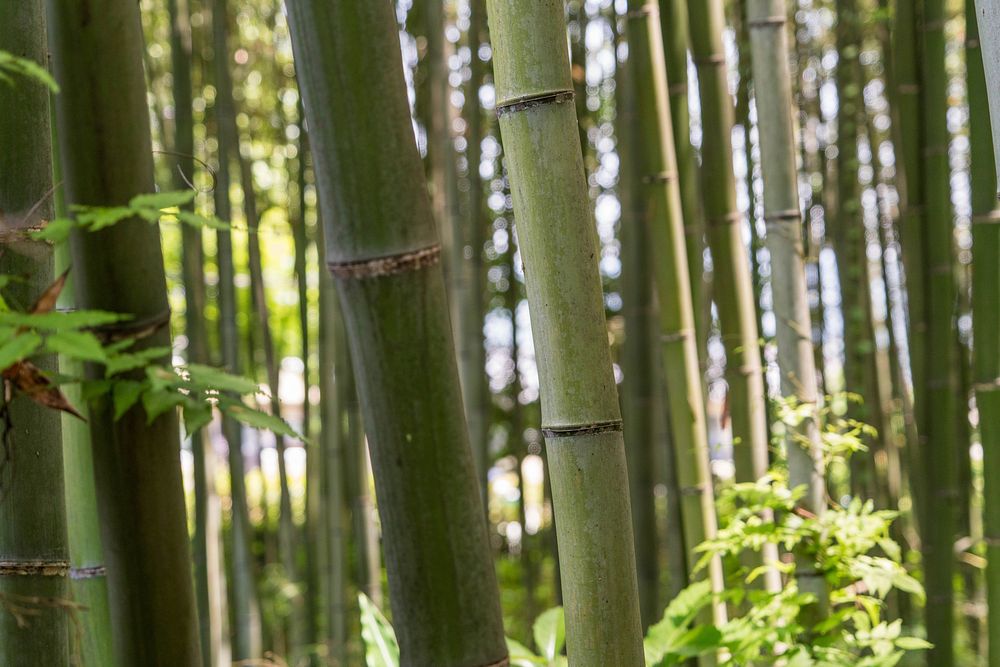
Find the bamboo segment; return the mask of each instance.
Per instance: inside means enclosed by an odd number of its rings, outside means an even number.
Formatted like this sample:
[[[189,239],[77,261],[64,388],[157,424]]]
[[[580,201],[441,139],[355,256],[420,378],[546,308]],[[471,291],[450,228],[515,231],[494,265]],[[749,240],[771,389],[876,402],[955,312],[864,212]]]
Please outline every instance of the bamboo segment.
[[[766,474],[768,467],[768,447],[763,383],[756,316],[747,254],[742,239],[742,217],[737,209],[731,140],[734,113],[729,97],[725,53],[723,47],[724,17],[722,0],[705,0],[688,4],[692,57],[697,68],[701,102],[703,134],[702,157],[703,192],[714,271],[714,294],[719,313],[722,339],[726,354],[726,379],[729,386],[736,473],[738,481],[753,481]]]
[[[5,379],[0,382],[0,508],[0,664],[21,667],[42,664],[57,667],[69,665],[69,619],[72,612],[69,601],[66,508],[59,500],[64,492],[61,413],[10,390]],[[27,278],[13,281],[3,294],[8,303],[27,311],[55,279],[53,247],[47,242],[30,240],[29,230],[42,228],[52,217],[52,176],[49,94],[45,86],[22,75],[8,85],[0,85],[0,218],[0,274]],[[44,68],[46,64],[45,21],[42,0],[29,0],[0,5],[0,51],[16,54]],[[45,372],[59,371],[56,356],[48,355],[36,363]],[[22,609],[20,617],[13,610]]]
[[[297,0],[288,4],[290,28],[310,132],[326,236],[327,261],[336,281],[346,324],[375,475],[393,616],[402,665],[448,665],[473,667],[502,663],[506,657],[498,592],[473,462],[466,433],[436,229],[410,121],[394,13],[391,3],[314,3]]]
[[[954,664],[954,552],[957,494],[956,486],[955,423],[955,393],[953,326],[954,311],[953,250],[953,229],[950,196],[948,145],[950,138],[946,120],[948,83],[945,67],[944,0],[925,0],[921,21],[924,86],[921,97],[921,125],[922,135],[921,174],[925,196],[925,212],[922,231],[926,246],[925,264],[909,270],[924,270],[926,331],[924,404],[917,403],[917,411],[927,420],[921,434],[926,440],[922,453],[925,474],[924,501],[929,507],[921,537],[925,568],[925,586],[927,595],[926,620],[928,639],[934,646],[928,653],[929,667],[950,667]]]
[[[545,435],[557,523],[569,659],[576,665],[643,665],[643,656],[625,455],[617,396],[609,352],[597,260],[598,250],[586,188],[565,36],[563,3],[556,0],[489,0],[488,5],[493,44],[497,108],[508,165],[525,274],[542,396],[542,430]]]
[[[987,557],[986,588],[988,610],[987,631],[989,642],[988,666],[1000,667],[1000,592],[1000,308],[1000,235],[997,172],[996,160],[1000,160],[1000,101],[996,95],[1000,72],[1000,7],[997,3],[979,1],[974,15],[971,1],[967,7],[967,38],[968,88],[970,119],[973,257],[972,289],[973,301],[973,376],[983,453],[984,496],[983,531]],[[993,119],[993,145],[986,140],[992,115]],[[980,30],[985,37],[980,46]]]
[[[91,405],[91,429],[97,490],[118,659],[123,665],[201,665],[201,661],[179,457],[177,417],[172,411],[148,423],[143,407],[135,407],[115,422],[109,395]],[[65,190],[69,204],[123,205],[137,194],[153,192],[153,167],[142,61],[142,36],[138,5],[126,0],[99,0],[86,3],[53,2],[49,2],[49,34],[61,93],[56,97]],[[135,350],[170,345],[169,315],[158,229],[141,220],[129,220],[97,232],[75,234],[71,242],[79,308],[100,309],[132,315],[132,324],[104,332],[121,335],[151,330],[151,334],[135,342]],[[90,377],[103,378],[103,368],[88,369]]]
[[[628,70],[633,77],[637,94],[638,120],[624,128],[627,162],[635,169],[634,213],[640,224],[648,228],[658,260],[653,263],[657,294],[660,303],[658,329],[678,481],[681,488],[680,500],[687,561],[692,568],[699,558],[695,550],[703,541],[715,538],[717,526],[702,390],[694,334],[694,321],[679,188],[662,40],[655,0],[633,0],[629,6],[628,38],[630,46]],[[724,587],[721,560],[714,559],[705,573],[697,576],[709,576],[714,592],[721,593]],[[720,625],[726,622],[725,604],[720,602],[709,610],[715,623]],[[701,662],[712,661],[707,655]],[[689,569],[689,579],[696,574]]]
[[[766,243],[771,257],[771,282],[782,396],[799,406],[797,420],[785,424],[790,487],[806,486],[807,491],[802,504],[810,512],[817,515],[823,512],[826,500],[824,473],[819,434],[818,386],[811,339],[811,327],[805,269],[805,256],[802,238],[802,219],[799,206],[792,81],[788,66],[789,56],[785,0],[749,0],[747,12],[762,169],[764,216],[767,227]],[[799,590],[815,594],[820,603],[817,615],[825,618],[826,586],[822,574],[816,572],[812,563],[807,562],[797,571]]]

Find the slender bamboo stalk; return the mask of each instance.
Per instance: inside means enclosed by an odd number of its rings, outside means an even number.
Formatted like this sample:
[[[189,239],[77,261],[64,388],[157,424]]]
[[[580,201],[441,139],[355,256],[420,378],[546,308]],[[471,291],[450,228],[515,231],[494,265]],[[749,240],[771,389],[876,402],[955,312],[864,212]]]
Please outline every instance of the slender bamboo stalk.
[[[229,417],[223,417],[223,430],[229,449],[228,457],[230,477],[231,511],[231,536],[228,599],[232,618],[230,627],[232,660],[237,661],[258,658],[261,654],[261,617],[259,597],[254,574],[255,565],[251,550],[252,530],[245,481],[245,464],[242,449],[243,439],[240,425]],[[230,164],[237,142],[233,126],[224,119],[234,117],[231,82],[227,59],[226,20],[227,0],[213,0],[212,17],[215,86],[216,90],[215,112],[218,135],[218,163],[216,173],[215,210],[217,217],[228,222],[232,217],[230,195],[231,185]],[[239,342],[232,237],[230,229],[218,230],[216,236],[219,283],[218,299],[221,352],[223,367],[231,373],[240,373]]]
[[[344,314],[371,451],[383,531],[394,623],[403,665],[443,664],[476,666],[501,662],[506,656],[498,591],[489,552],[487,532],[464,421],[436,231],[409,116],[395,19],[390,2],[313,4],[299,0],[289,4],[289,21],[313,148],[326,234],[327,260],[336,281]]]
[[[479,92],[484,80],[486,64],[479,56],[485,29],[485,11],[484,0],[470,0],[469,47],[471,51],[470,76],[465,101],[468,145],[467,152],[469,193],[467,214],[464,227],[456,227],[461,233],[461,279],[458,283],[458,313],[461,325],[460,365],[463,394],[473,453],[475,458],[485,507],[487,508],[489,417],[491,403],[485,367],[486,362],[483,329],[485,278],[483,267],[483,250],[485,233],[488,223],[484,215],[483,183],[479,172],[482,153],[481,146],[485,130]]]
[[[581,158],[568,55],[563,47],[565,27],[562,2],[555,0],[489,0],[497,106],[511,184],[527,287],[543,402],[542,430],[546,438],[558,532],[568,652],[575,665],[642,665],[643,659],[625,455],[620,414],[609,353],[597,261],[597,247]]]
[[[702,201],[702,186],[696,154],[690,138],[691,117],[689,107],[688,60],[689,36],[687,0],[661,0],[661,30],[664,45],[673,134],[677,164],[692,301],[694,312],[695,338],[700,370],[704,375],[707,365],[707,344],[710,321],[710,287],[704,267],[705,235],[705,213]]]
[[[57,501],[63,494],[62,420],[58,411],[35,402],[26,395],[11,394],[5,379],[0,400],[0,569],[0,663],[17,667],[39,664],[61,666],[70,664],[68,585],[69,559],[65,504]],[[23,282],[12,282],[3,295],[8,302],[26,310],[51,285],[55,277],[53,248],[49,242],[30,240],[29,231],[43,227],[52,217],[52,175],[49,93],[41,83],[19,76],[6,86],[0,87],[0,104],[5,110],[0,118],[0,274],[27,277]],[[40,67],[46,68],[45,16],[41,0],[30,0],[0,6],[0,50],[31,60]],[[58,361],[54,354],[36,362],[44,372],[58,371]],[[38,614],[19,617],[13,610],[20,606]]]
[[[767,227],[766,241],[771,260],[771,283],[782,396],[804,409],[796,411],[799,419],[787,421],[785,443],[788,460],[790,487],[806,486],[807,492],[801,505],[816,516],[823,512],[826,500],[824,470],[820,445],[818,384],[814,362],[802,235],[802,218],[799,206],[794,109],[786,20],[787,10],[785,0],[748,0],[747,13],[762,168],[764,217]],[[814,594],[819,602],[815,613],[820,619],[826,616],[826,584],[822,574],[817,572],[814,564],[806,560],[796,575],[800,590]]]
[[[742,238],[742,217],[737,209],[731,140],[733,109],[729,98],[725,54],[723,48],[724,17],[722,0],[689,3],[689,22],[693,60],[697,68],[701,103],[703,136],[702,155],[702,174],[705,185],[704,200],[714,270],[715,296],[726,355],[726,379],[729,386],[736,475],[739,481],[755,480],[767,473],[768,451],[766,417],[757,325],[747,254]]]
[[[973,2],[967,3],[967,42],[966,49],[970,119],[973,232],[973,380],[979,417],[980,439],[983,449],[984,498],[983,535],[987,551],[986,593],[988,606],[987,629],[989,640],[988,666],[995,667],[1000,663],[1000,598],[1000,310],[996,307],[1000,299],[1000,225],[995,224],[1000,214],[996,193],[1000,190],[997,180],[1000,164],[1000,99],[997,95],[1000,78],[1000,41],[996,37],[1000,28],[1000,5],[980,0],[975,3],[975,21],[971,15]],[[993,146],[986,139],[992,117]],[[984,37],[980,46],[980,32]]]
[[[200,665],[201,661],[178,449],[179,440],[176,413],[164,414],[149,424],[143,409],[137,406],[115,422],[110,397],[103,397],[91,406],[91,427],[98,498],[118,661],[128,665]],[[49,2],[50,40],[61,90],[56,102],[66,196],[70,204],[121,205],[137,194],[153,191],[153,168],[142,61],[142,37],[138,5],[124,0],[101,0],[87,4]],[[136,342],[136,350],[170,344],[168,307],[158,229],[141,220],[129,220],[98,232],[75,234],[72,243],[79,306],[129,314],[135,319],[106,333],[124,335],[152,329],[152,333]],[[90,377],[103,377],[103,368],[89,368]],[[113,87],[94,85],[97,81],[114,82]]]
[[[656,391],[660,382],[657,365],[649,362],[657,357],[658,316],[653,275],[654,265],[653,240],[641,186],[642,173],[634,168],[640,160],[625,160],[621,167],[619,195],[624,213],[621,234],[623,267],[622,278],[623,312],[626,326],[622,365],[624,376],[622,384],[623,414],[627,426],[624,431],[629,474],[640,610],[644,630],[660,618],[662,611],[659,601],[659,568],[657,546],[657,532],[653,490],[655,479],[656,420],[661,398]],[[628,67],[619,67],[616,72],[618,136],[625,136],[639,121],[636,105],[636,83]],[[641,56],[634,48],[634,40],[630,38],[630,59]]]
[[[222,647],[222,622],[219,538],[221,511],[214,485],[215,454],[211,447],[206,428],[190,435],[194,465],[193,470],[195,505],[194,533],[192,537],[196,595],[198,606],[203,667],[213,667]],[[191,60],[192,39],[188,1],[184,0],[168,0],[174,105],[174,125],[173,150],[176,154],[177,168],[173,173],[173,187],[178,190],[188,188],[194,172],[194,126],[192,101]],[[182,228],[182,265],[185,300],[185,331],[188,343],[187,357],[191,363],[209,364],[208,344],[204,318],[206,300],[203,252],[201,230],[185,224]]]
[[[630,46],[628,68],[636,89],[637,122],[624,123],[626,162],[634,173],[633,214],[638,224],[646,228],[659,261],[653,262],[659,306],[660,359],[666,384],[666,394],[680,495],[682,522],[690,578],[694,577],[693,567],[698,558],[694,551],[702,542],[715,536],[717,525],[701,382],[694,336],[694,318],[685,245],[680,193],[674,149],[667,80],[656,0],[631,0],[629,7],[628,37]],[[724,589],[721,561],[715,559],[703,576],[708,576],[716,593]],[[721,601],[708,610],[712,616],[703,620],[721,625],[726,619],[725,605]],[[707,656],[701,662],[711,662],[713,657]]]
[[[948,81],[945,69],[944,0],[925,0],[921,17],[924,87],[921,98],[921,127],[923,140],[922,173],[926,213],[923,219],[923,238],[926,244],[925,264],[914,269],[924,271],[925,311],[928,326],[925,351],[924,403],[917,402],[918,414],[924,414],[926,445],[922,451],[925,473],[924,500],[934,509],[923,526],[922,545],[927,596],[926,623],[928,640],[935,646],[928,652],[928,666],[933,667],[951,667],[954,663],[954,625],[953,592],[956,488],[955,419],[954,345],[952,337],[955,303],[953,272],[953,230],[950,197],[948,147],[950,137],[946,122]]]

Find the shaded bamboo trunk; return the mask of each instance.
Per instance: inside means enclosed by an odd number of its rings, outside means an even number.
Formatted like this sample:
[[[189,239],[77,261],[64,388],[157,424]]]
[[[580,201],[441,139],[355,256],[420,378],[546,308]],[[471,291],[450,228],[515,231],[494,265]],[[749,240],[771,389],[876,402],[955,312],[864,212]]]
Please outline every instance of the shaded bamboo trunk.
[[[242,448],[243,442],[241,426],[234,419],[223,417],[223,431],[229,448],[228,459],[230,476],[231,524],[230,566],[227,591],[230,613],[231,652],[233,661],[259,658],[262,650],[260,601],[255,576],[255,564],[251,551],[252,531],[245,481],[245,464]],[[231,180],[230,164],[237,141],[233,128],[225,119],[235,117],[227,59],[226,0],[213,0],[212,17],[215,86],[216,90],[215,113],[218,136],[218,162],[216,174],[215,207],[216,216],[227,222],[232,219],[230,196]],[[223,366],[230,373],[239,374],[241,370],[237,316],[237,296],[234,282],[235,271],[231,233],[229,229],[217,230],[216,238],[219,285],[218,295],[221,357]]]
[[[201,660],[179,457],[177,415],[171,411],[148,424],[144,410],[137,405],[115,422],[110,395],[91,404],[91,427],[96,481],[117,655],[122,665],[200,665]],[[56,100],[65,189],[68,204],[123,205],[135,195],[154,191],[153,168],[142,61],[142,37],[138,5],[124,0],[102,0],[85,4],[49,2],[50,41],[55,58],[55,70],[62,89]],[[95,233],[76,233],[71,241],[78,305],[132,315],[131,321],[102,331],[110,337],[152,333],[136,341],[133,350],[170,345],[169,314],[158,228],[140,220],[129,220]],[[103,368],[88,368],[89,377],[103,378]],[[96,86],[94,81],[114,81],[114,88]]]
[[[542,426],[550,466],[554,507],[557,516],[568,653],[575,665],[643,665],[641,632],[622,425],[609,352],[597,259],[598,248],[586,186],[573,99],[573,84],[565,41],[563,2],[555,0],[489,0],[497,105],[517,220],[542,395]]]
[[[654,269],[653,236],[642,186],[638,183],[642,177],[640,160],[630,160],[638,142],[630,142],[620,173],[619,192],[623,213],[621,234],[623,270],[621,279],[625,325],[622,366],[622,402],[625,425],[624,431],[634,534],[640,611],[644,631],[661,617],[662,611],[659,601],[659,571],[654,493],[656,469],[656,422],[662,399],[657,391],[660,382],[657,365],[650,362],[657,358],[658,312],[654,287]],[[616,72],[618,136],[625,137],[638,122],[635,67],[619,67]],[[630,61],[645,55],[634,48],[636,41],[629,33]]]
[[[818,384],[814,362],[802,235],[802,218],[799,205],[792,82],[788,65],[789,55],[785,0],[749,0],[747,12],[762,167],[764,216],[767,227],[766,241],[771,260],[771,283],[782,397],[795,403],[797,418],[785,421],[789,487],[805,486],[807,491],[800,505],[814,515],[822,514],[826,505],[825,474],[820,440]],[[810,557],[797,554],[800,567],[795,571],[799,589],[816,596],[818,603],[813,613],[818,620],[827,615],[826,582]]]
[[[711,315],[710,300],[710,287],[704,267],[705,235],[705,213],[702,197],[702,186],[697,157],[690,136],[691,117],[689,108],[688,59],[689,37],[687,0],[661,0],[660,16],[671,112],[671,120],[677,165],[684,230],[684,235],[694,316],[695,338],[700,370],[703,376],[707,366],[707,343]]]
[[[737,207],[731,141],[733,110],[729,97],[725,57],[722,40],[724,29],[723,4],[721,0],[689,3],[689,21],[693,59],[697,68],[702,107],[702,172],[705,189],[703,193],[708,229],[708,238],[713,257],[714,291],[726,355],[726,380],[729,386],[729,404],[731,412],[736,477],[738,481],[754,481],[768,472],[768,451],[765,401],[756,315],[746,249],[742,239],[743,218]]]
[[[190,434],[193,461],[194,497],[194,532],[192,536],[195,583],[203,666],[214,667],[222,646],[222,618],[219,538],[221,510],[214,486],[215,455],[206,429]],[[174,125],[173,150],[176,154],[177,167],[173,172],[173,189],[186,190],[194,177],[194,125],[192,101],[191,59],[192,39],[188,0],[168,0],[174,110]],[[182,267],[185,301],[185,332],[188,343],[187,358],[189,362],[204,364],[210,363],[204,315],[206,301],[202,231],[189,225],[182,225]]]
[[[475,666],[500,662],[506,657],[498,592],[490,555],[485,520],[466,432],[436,229],[410,121],[395,19],[389,2],[316,4],[298,0],[288,5],[291,33],[307,117],[313,119],[310,136],[325,228],[327,260],[340,296],[371,452],[382,522],[393,617],[403,665],[441,664]]]
[[[5,376],[0,395],[0,635],[0,663],[17,667],[42,664],[58,667],[70,664],[70,643],[69,568],[66,506],[60,501],[64,492],[61,412],[33,401],[27,394],[13,393]],[[55,280],[55,255],[50,242],[32,240],[29,232],[43,228],[53,215],[49,92],[41,82],[15,75],[0,91],[0,205],[0,274],[25,280],[14,280],[4,291],[5,302],[18,310],[28,310]],[[0,50],[47,68],[45,15],[42,0],[30,0],[0,5]],[[58,357],[48,354],[34,361],[43,372],[58,372]]]
[[[459,320],[461,328],[459,351],[462,388],[473,454],[476,462],[484,507],[488,508],[489,433],[491,400],[485,367],[486,362],[483,329],[485,278],[483,267],[483,249],[488,222],[484,213],[483,185],[479,170],[482,156],[481,143],[485,133],[483,113],[479,100],[479,91],[484,79],[486,64],[480,57],[479,52],[484,40],[485,22],[484,0],[471,0],[470,7],[469,47],[471,51],[470,78],[465,100],[468,145],[467,149],[469,198],[464,227],[456,227],[462,232],[461,245],[461,262],[456,269],[461,271],[457,295]]]
[[[987,554],[986,591],[988,608],[987,633],[990,638],[988,660],[989,667],[1000,666],[1000,576],[1000,308],[1000,235],[997,174],[1000,157],[1000,59],[1000,5],[980,0],[975,3],[976,21],[967,13],[968,40],[966,49],[970,119],[973,256],[973,379],[979,418],[980,439],[983,450],[984,495],[983,534]],[[993,144],[986,141],[992,118]],[[980,31],[984,37],[980,46]]]
[[[928,640],[935,646],[928,652],[928,666],[949,667],[954,664],[954,620],[953,580],[955,566],[954,551],[957,493],[956,484],[954,351],[952,334],[955,312],[953,270],[953,230],[950,197],[950,171],[948,157],[949,133],[946,120],[948,83],[945,68],[944,0],[925,0],[920,24],[924,83],[921,97],[922,173],[925,206],[922,233],[926,249],[925,263],[910,270],[924,270],[924,299],[927,327],[923,405],[918,396],[917,411],[926,420],[921,435],[927,439],[922,454],[925,475],[924,500],[929,504],[922,535],[927,603],[925,620]]]
[[[690,578],[708,576],[715,592],[722,592],[724,584],[721,560],[714,559],[704,573],[697,575],[692,568],[699,558],[694,551],[705,539],[714,539],[717,527],[702,389],[694,337],[695,329],[676,164],[664,54],[656,0],[633,1],[630,5],[628,70],[636,89],[637,120],[623,126],[627,162],[633,173],[633,217],[651,239],[658,261],[652,261],[659,304],[658,333],[675,463],[680,491],[682,522]],[[707,610],[703,622],[720,625],[726,621],[725,604],[717,603]],[[704,656],[701,664],[713,662],[713,656]]]

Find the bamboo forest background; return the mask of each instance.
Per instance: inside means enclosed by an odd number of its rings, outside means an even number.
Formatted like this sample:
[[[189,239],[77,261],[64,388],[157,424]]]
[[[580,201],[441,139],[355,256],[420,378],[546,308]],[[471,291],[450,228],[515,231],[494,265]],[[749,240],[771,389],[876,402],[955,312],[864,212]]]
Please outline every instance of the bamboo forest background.
[[[1000,588],[999,551],[1000,229],[984,60],[973,0],[401,0],[373,10],[300,0],[242,0],[140,0],[141,33],[130,34],[134,1],[98,0],[93,22],[64,3],[27,0],[21,9],[0,8],[0,51],[37,61],[46,30],[57,92],[51,93],[53,176],[26,181],[46,220],[128,200],[153,188],[128,176],[148,168],[144,131],[129,119],[148,108],[153,175],[161,200],[132,200],[123,216],[158,217],[171,338],[137,345],[168,345],[181,387],[157,409],[153,391],[140,400],[150,417],[184,408],[182,433],[125,415],[144,389],[113,391],[113,404],[67,383],[64,396],[90,416],[91,429],[67,414],[61,420],[63,489],[58,458],[36,468],[6,439],[0,477],[0,662],[6,665],[502,665],[560,665],[596,665],[1000,665]],[[157,316],[156,241],[129,230],[38,263],[20,303],[31,303],[69,265],[78,307]],[[444,291],[393,277],[393,288],[348,288],[378,243],[416,253],[435,230],[440,238]],[[26,168],[1,153],[27,127],[4,115],[33,90],[19,118],[48,119],[44,88],[0,58],[0,171]],[[56,521],[42,511],[65,491],[68,535],[59,552],[29,554],[11,526]],[[180,461],[190,550],[171,551],[170,508],[168,473]],[[6,361],[5,432],[59,408],[18,412],[13,357]],[[55,555],[69,587],[11,584],[41,573],[17,563]],[[375,206],[398,213],[399,238],[346,218]],[[405,99],[422,172],[410,169],[408,133],[393,124]],[[1,318],[20,301],[5,292],[0,324],[13,340],[35,321]],[[30,209],[13,191],[0,173],[0,213]],[[118,454],[90,453],[90,437],[113,428]],[[63,358],[61,372],[72,375],[100,355]],[[198,412],[188,398],[205,393],[221,410]],[[97,267],[103,262],[127,267],[112,284]],[[407,423],[429,396],[444,407]],[[574,458],[598,433],[592,465]],[[533,151],[540,137],[559,137],[561,148]],[[1,275],[25,270],[0,258]],[[551,117],[530,108],[556,100]],[[560,294],[581,295],[562,312]],[[401,59],[405,89],[391,76]],[[0,225],[0,245],[18,248]],[[193,599],[198,614],[177,615]]]

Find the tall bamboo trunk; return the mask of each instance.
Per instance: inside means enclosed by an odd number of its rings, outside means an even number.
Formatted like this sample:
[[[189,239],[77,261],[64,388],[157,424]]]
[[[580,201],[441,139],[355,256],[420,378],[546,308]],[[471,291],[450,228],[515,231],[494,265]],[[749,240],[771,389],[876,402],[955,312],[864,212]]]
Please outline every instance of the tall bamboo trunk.
[[[747,11],[762,168],[764,217],[767,227],[766,241],[771,260],[771,283],[782,397],[796,404],[799,419],[786,421],[786,444],[790,487],[806,486],[807,492],[801,504],[813,515],[823,514],[826,502],[825,481],[819,430],[818,385],[813,355],[799,196],[795,138],[796,130],[789,63],[786,0],[749,0]],[[826,582],[809,559],[800,557],[801,567],[795,572],[800,590],[814,594],[819,602],[816,614],[820,619],[826,617]]]
[[[980,0],[975,3],[977,20],[969,20],[967,49],[972,188],[973,238],[973,379],[979,418],[980,439],[983,450],[984,495],[983,535],[987,551],[986,592],[988,608],[987,633],[990,639],[988,661],[990,667],[1000,666],[1000,580],[1000,310],[996,307],[1000,299],[1000,211],[997,200],[1000,153],[1000,62],[1000,5]],[[986,140],[992,118],[993,144]],[[980,32],[983,36],[980,49]]]
[[[710,289],[704,268],[705,232],[705,213],[702,197],[702,187],[697,158],[690,136],[691,119],[689,105],[688,62],[689,34],[687,0],[661,0],[660,18],[671,112],[671,120],[677,165],[686,250],[694,316],[695,338],[700,370],[703,376],[707,366],[707,344],[710,321]]]
[[[222,621],[219,537],[221,514],[219,500],[214,487],[215,456],[206,428],[189,435],[194,463],[193,470],[195,504],[194,531],[192,538],[196,597],[198,606],[203,667],[214,667],[222,646]],[[168,4],[174,104],[174,125],[173,150],[176,154],[177,167],[173,172],[173,187],[177,190],[189,189],[194,170],[194,129],[191,70],[192,38],[188,0],[170,0]],[[187,358],[190,363],[209,364],[208,342],[204,316],[206,301],[202,231],[189,225],[182,225],[182,267],[185,301],[185,331],[188,342]]]
[[[924,86],[921,97],[923,150],[921,175],[926,198],[922,233],[926,249],[925,263],[910,270],[923,270],[927,333],[925,354],[924,403],[917,402],[917,411],[924,416],[926,444],[922,451],[925,475],[924,500],[929,504],[922,536],[927,597],[926,620],[928,640],[935,645],[928,653],[929,667],[949,667],[954,664],[953,581],[957,491],[954,437],[955,402],[953,324],[955,313],[953,272],[953,230],[950,197],[950,171],[948,159],[949,133],[946,120],[948,83],[945,68],[944,0],[925,0],[921,19]]]
[[[230,627],[232,660],[236,661],[258,658],[262,651],[260,602],[255,577],[255,564],[251,551],[252,530],[245,481],[245,463],[242,449],[243,441],[241,427],[234,419],[223,417],[223,431],[228,444],[231,505],[231,535],[228,597],[231,619]],[[234,116],[230,77],[227,59],[226,0],[213,0],[212,17],[215,86],[216,90],[215,112],[218,135],[218,159],[215,194],[215,213],[221,220],[230,221],[232,217],[230,197],[231,183],[230,163],[237,141],[232,125],[224,120]],[[230,229],[222,229],[216,235],[219,291],[218,295],[221,357],[224,368],[231,373],[240,373],[239,338],[232,239]]]
[[[64,491],[62,441],[63,431],[60,412],[33,401],[28,395],[12,393],[4,378],[0,403],[0,592],[0,663],[14,667],[42,664],[57,666],[69,665],[69,621],[72,610],[62,604],[68,597],[69,556],[65,505],[60,500]],[[48,242],[31,240],[30,231],[42,228],[52,217],[52,175],[49,94],[45,86],[22,75],[0,88],[0,103],[5,111],[0,116],[0,274],[27,278],[13,283],[4,291],[5,302],[26,311],[55,280],[53,247]],[[29,0],[0,6],[0,49],[47,68],[45,16],[41,0]],[[58,372],[58,358],[47,354],[36,363],[45,372]],[[24,617],[14,614],[16,607],[24,610]]]
[[[692,56],[697,69],[701,102],[703,138],[702,149],[702,169],[709,244],[712,249],[715,295],[726,356],[726,379],[728,384],[737,481],[753,481],[766,474],[768,469],[768,448],[764,391],[756,316],[747,253],[742,238],[743,218],[737,207],[731,141],[733,110],[729,97],[725,54],[723,48],[724,17],[722,0],[689,3]]]
[[[643,654],[622,424],[608,346],[602,294],[597,265],[598,248],[586,186],[573,99],[573,84],[565,41],[563,2],[555,0],[488,0],[498,113],[507,159],[523,263],[542,394],[542,431],[546,439],[559,541],[568,653],[575,665],[642,665]]]
[[[637,91],[637,118],[623,127],[626,162],[634,173],[633,212],[637,224],[645,228],[659,259],[653,263],[659,307],[658,332],[677,477],[681,487],[680,500],[689,578],[696,576],[693,567],[699,558],[694,551],[704,540],[714,538],[717,527],[702,389],[694,336],[695,330],[680,196],[663,47],[655,0],[633,1],[630,5],[628,70]],[[702,576],[709,576],[714,591],[721,592],[724,587],[721,561],[716,558]],[[721,625],[726,620],[725,605],[717,602],[703,621]],[[707,656],[701,662],[710,662],[713,657]]]
[[[441,251],[411,126],[392,4],[382,2],[318,4],[297,0],[289,4],[289,19],[307,117],[311,119],[311,140],[324,218],[327,258],[342,304],[372,458],[381,516],[394,624],[403,665],[443,664],[469,667],[500,662],[506,655],[498,593],[481,501],[466,431],[440,259]]]
[[[489,223],[484,214],[483,183],[479,172],[482,154],[481,145],[486,130],[479,100],[479,92],[484,80],[486,65],[479,55],[484,36],[485,24],[485,8],[483,0],[471,0],[470,7],[469,47],[471,51],[470,77],[465,102],[468,144],[467,151],[469,196],[465,225],[456,228],[463,232],[460,242],[462,248],[458,289],[458,312],[461,330],[459,350],[462,387],[473,453],[477,466],[484,504],[488,510],[487,473],[489,468],[488,451],[491,400],[485,367],[486,362],[483,330],[485,278],[483,267],[483,252],[485,232]]]
[[[117,654],[122,665],[200,665],[201,660],[179,457],[179,437],[176,414],[169,412],[148,423],[143,408],[136,406],[115,422],[110,397],[103,397],[91,405],[91,427],[95,472]],[[65,190],[69,204],[123,205],[136,195],[153,191],[153,168],[142,61],[142,37],[138,5],[122,0],[102,0],[85,4],[49,2],[50,39],[61,89],[57,102]],[[78,305],[131,315],[133,319],[102,332],[114,337],[151,332],[134,343],[137,350],[170,344],[169,315],[158,229],[141,220],[129,220],[95,233],[76,233],[72,239]],[[90,377],[103,378],[103,368],[88,368]],[[113,80],[113,88],[94,84]]]
[[[623,313],[625,320],[625,338],[622,363],[622,402],[625,425],[624,433],[630,486],[640,610],[644,629],[658,620],[662,612],[659,602],[659,571],[654,493],[656,478],[656,423],[661,404],[658,389],[660,381],[657,365],[649,362],[657,358],[658,317],[653,275],[654,267],[653,236],[641,185],[642,172],[634,168],[639,161],[625,159],[620,172],[620,197],[624,214],[621,235],[623,267],[622,277]],[[620,67],[616,73],[618,136],[623,137],[639,120],[636,107],[636,82],[629,67]],[[634,40],[630,39],[630,60],[643,55],[634,51]],[[628,146],[631,156],[635,144]]]

